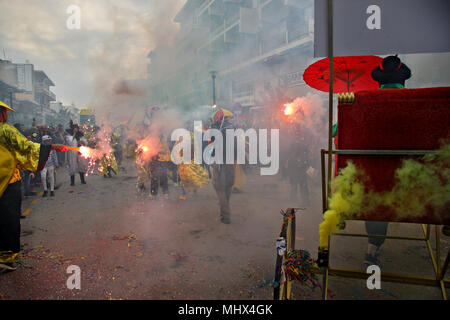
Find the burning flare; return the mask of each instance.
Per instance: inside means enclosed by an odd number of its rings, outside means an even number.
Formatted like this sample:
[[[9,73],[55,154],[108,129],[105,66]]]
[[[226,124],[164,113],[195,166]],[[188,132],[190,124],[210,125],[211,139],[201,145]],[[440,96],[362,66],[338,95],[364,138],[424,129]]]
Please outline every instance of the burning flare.
[[[81,152],[82,157],[86,159],[91,158],[94,156],[94,150],[90,148],[85,146],[81,146],[79,149],[80,154]]]
[[[95,150],[88,147],[83,146],[79,147],[74,147],[66,146],[67,150],[71,150],[80,152],[84,159],[93,158],[95,155]]]
[[[285,105],[284,114],[287,116],[293,114],[294,110],[294,109],[291,104],[285,104],[284,107]]]
[[[142,157],[144,161],[149,161],[154,156],[158,153],[159,147],[159,139],[153,136],[149,136],[144,139],[140,140],[137,141],[137,148],[136,152],[141,153],[141,157]]]

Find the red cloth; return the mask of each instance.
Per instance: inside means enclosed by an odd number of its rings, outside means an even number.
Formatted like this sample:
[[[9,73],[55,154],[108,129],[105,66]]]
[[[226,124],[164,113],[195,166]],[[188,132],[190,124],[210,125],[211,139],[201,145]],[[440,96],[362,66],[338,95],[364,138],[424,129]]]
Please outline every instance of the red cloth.
[[[441,138],[450,138],[450,87],[442,87],[438,88],[410,89],[384,89],[356,92],[354,104],[338,104],[338,149],[371,150],[432,150],[439,149]],[[344,168],[350,159],[359,168],[363,169],[370,181],[366,182],[366,188],[378,192],[391,190],[395,182],[394,171],[401,166],[401,160],[405,158],[400,156],[349,156],[339,155],[337,162],[337,168]],[[390,221],[399,221],[390,210],[379,210],[360,217],[359,220]],[[407,222],[438,224],[450,224],[450,218],[446,217],[443,222],[442,214],[438,217],[430,213],[425,217],[400,221]]]

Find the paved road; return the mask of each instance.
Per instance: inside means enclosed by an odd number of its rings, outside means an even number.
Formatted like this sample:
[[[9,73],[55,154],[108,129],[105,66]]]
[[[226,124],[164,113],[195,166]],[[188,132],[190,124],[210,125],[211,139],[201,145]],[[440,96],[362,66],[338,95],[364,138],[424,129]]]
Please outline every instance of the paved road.
[[[272,289],[269,284],[273,277],[275,260],[274,243],[281,226],[280,209],[295,205],[288,201],[288,183],[277,177],[262,177],[255,173],[249,175],[243,194],[232,194],[232,225],[225,225],[219,222],[218,204],[212,187],[208,186],[184,201],[178,200],[180,189],[170,185],[170,198],[151,200],[137,193],[135,173],[131,163],[126,163],[127,170],[108,180],[99,175],[89,175],[86,185],[69,186],[68,177],[61,170],[57,177],[63,184],[54,198],[28,198],[22,207],[27,217],[22,222],[22,230],[34,232],[21,238],[24,246],[20,267],[17,271],[0,275],[0,297],[4,299],[272,299]],[[439,289],[433,288],[382,283],[382,290],[368,290],[365,281],[331,278],[330,287],[336,299],[441,299]],[[382,272],[418,272],[431,275],[432,269],[424,243],[388,240],[383,251]],[[316,258],[318,243],[318,225],[321,220],[321,188],[316,184],[312,189],[313,207],[298,215],[296,248],[306,248]],[[332,263],[338,266],[361,268],[366,246],[365,239],[335,237],[333,241]],[[70,275],[65,271],[72,264],[81,268],[81,290],[69,290],[65,284]],[[390,234],[404,234],[419,235],[419,225],[390,224]],[[295,299],[320,299],[319,290],[295,286]],[[347,230],[363,232],[363,224],[355,222],[348,225]],[[444,251],[449,249],[449,238],[443,238]]]

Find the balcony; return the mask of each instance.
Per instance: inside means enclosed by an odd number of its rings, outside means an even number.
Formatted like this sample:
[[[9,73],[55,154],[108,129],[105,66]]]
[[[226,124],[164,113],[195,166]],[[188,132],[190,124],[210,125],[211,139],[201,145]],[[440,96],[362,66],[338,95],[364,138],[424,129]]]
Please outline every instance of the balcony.
[[[278,24],[266,29],[266,30],[262,39],[262,53],[266,53],[280,47],[282,47],[287,44],[287,29],[286,22]]]
[[[198,9],[199,14],[203,13],[215,0],[204,0],[204,2],[202,3]]]
[[[49,88],[42,84],[38,83],[35,88],[37,94],[43,94],[47,96],[49,101],[56,101],[56,95],[52,92],[49,89]]]

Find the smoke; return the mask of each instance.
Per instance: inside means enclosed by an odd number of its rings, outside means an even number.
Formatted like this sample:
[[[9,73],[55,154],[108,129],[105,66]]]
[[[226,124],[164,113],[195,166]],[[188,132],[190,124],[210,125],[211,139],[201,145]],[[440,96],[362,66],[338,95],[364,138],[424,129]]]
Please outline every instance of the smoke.
[[[127,5],[127,3],[115,2],[110,6],[107,12],[107,18],[112,25],[112,31],[107,39],[93,48],[90,57],[90,71],[92,75],[95,95],[92,102],[95,107],[97,114],[102,115],[106,113],[111,113],[112,120],[117,119],[126,115],[134,114],[143,115],[143,108],[147,103],[150,86],[147,76],[147,56],[150,51],[158,46],[171,44],[178,30],[178,26],[173,22],[173,18],[180,7],[182,0],[157,1],[152,0],[143,8]],[[141,11],[146,9],[146,13]]]
[[[311,132],[316,136],[323,137],[323,132],[325,132],[326,126],[326,113],[324,107],[323,99],[319,95],[308,92],[305,97],[298,97],[290,103],[283,105],[289,110],[290,114],[286,116],[288,116],[290,122],[298,124],[303,128]]]
[[[324,215],[319,229],[320,241],[320,247],[327,248],[329,235],[333,233],[337,224],[342,220],[356,218],[361,214],[371,212],[381,207],[386,208],[393,211],[398,220],[424,216],[428,214],[434,214],[444,220],[449,218],[450,192],[450,144],[446,144],[434,153],[426,156],[420,161],[409,159],[403,161],[402,165],[395,173],[396,182],[392,190],[384,192],[365,191],[364,184],[364,172],[356,168],[354,164],[350,162],[347,167],[343,169],[332,183],[333,194],[330,200],[330,208]]]

